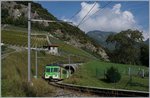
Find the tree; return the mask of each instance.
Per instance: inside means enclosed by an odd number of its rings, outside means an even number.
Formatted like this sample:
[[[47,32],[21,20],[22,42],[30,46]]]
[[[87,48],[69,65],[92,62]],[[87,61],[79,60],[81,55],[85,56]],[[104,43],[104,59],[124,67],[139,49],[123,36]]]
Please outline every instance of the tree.
[[[8,14],[8,9],[2,9],[1,17],[2,19],[2,23],[5,23],[6,21],[6,17],[8,17],[9,13]]]
[[[121,74],[119,73],[118,69],[112,66],[111,68],[110,66],[109,70],[108,68],[106,74],[105,75],[108,82],[114,83],[118,82],[121,78]]]
[[[119,63],[130,64],[140,64],[140,62],[138,62],[139,60],[140,51],[139,46],[140,48],[139,43],[143,42],[143,37],[142,32],[141,32],[137,30],[131,30],[129,29],[125,31],[121,31],[121,32],[114,35],[114,34],[109,35],[107,39],[106,40],[107,43],[115,43],[115,49],[112,54],[111,54],[113,58],[112,61]]]
[[[141,48],[141,53],[140,60],[142,64],[148,67],[149,65],[149,49],[148,45],[144,44],[142,44],[140,50]]]

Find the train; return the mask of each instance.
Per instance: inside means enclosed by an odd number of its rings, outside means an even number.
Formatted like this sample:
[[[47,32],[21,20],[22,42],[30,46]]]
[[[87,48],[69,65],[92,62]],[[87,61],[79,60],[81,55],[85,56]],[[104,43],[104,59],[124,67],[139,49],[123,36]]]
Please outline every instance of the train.
[[[66,69],[60,64],[49,64],[47,65],[46,65],[44,69],[43,78],[46,80],[61,80],[65,79],[69,77],[70,71]]]

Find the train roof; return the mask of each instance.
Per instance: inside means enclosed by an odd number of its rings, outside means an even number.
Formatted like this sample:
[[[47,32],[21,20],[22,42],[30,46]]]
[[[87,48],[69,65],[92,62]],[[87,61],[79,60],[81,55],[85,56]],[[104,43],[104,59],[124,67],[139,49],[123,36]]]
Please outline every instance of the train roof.
[[[43,46],[44,47],[59,47],[59,45],[55,44],[52,44]]]
[[[63,66],[60,64],[55,63],[53,64],[48,64],[45,66]]]

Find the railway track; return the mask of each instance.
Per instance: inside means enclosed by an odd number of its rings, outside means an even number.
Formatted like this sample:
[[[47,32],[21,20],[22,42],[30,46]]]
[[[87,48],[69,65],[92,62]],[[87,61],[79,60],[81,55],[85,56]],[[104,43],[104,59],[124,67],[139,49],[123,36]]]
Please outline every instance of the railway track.
[[[67,84],[59,82],[49,82],[49,84],[57,87],[62,88],[74,90],[82,92],[86,92],[88,93],[95,94],[102,97],[110,97],[108,96],[115,97],[147,97],[149,96],[149,92],[139,91],[130,90],[116,89],[100,88],[94,87],[84,86],[69,84]]]

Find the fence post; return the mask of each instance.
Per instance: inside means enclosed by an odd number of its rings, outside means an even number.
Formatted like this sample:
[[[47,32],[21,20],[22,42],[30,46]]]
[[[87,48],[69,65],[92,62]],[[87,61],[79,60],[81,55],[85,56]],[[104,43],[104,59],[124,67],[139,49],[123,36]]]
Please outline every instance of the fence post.
[[[129,80],[131,83],[132,79],[131,72],[131,68],[129,67],[128,72],[129,76]]]
[[[144,68],[142,71],[142,78],[144,78]]]
[[[129,78],[130,76],[131,73],[130,72],[131,70],[129,66],[128,72]]]

